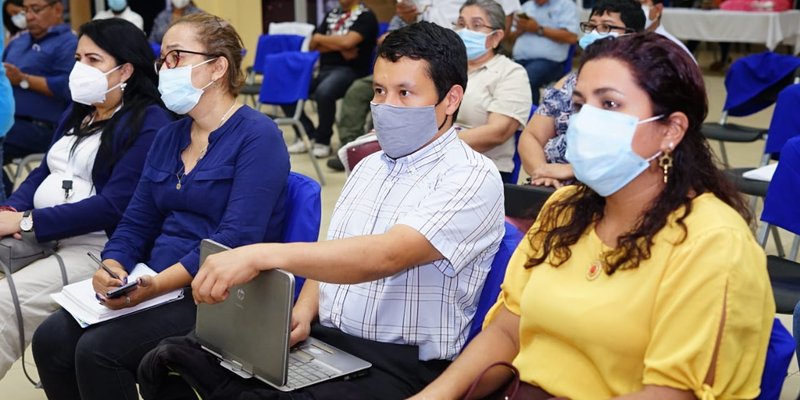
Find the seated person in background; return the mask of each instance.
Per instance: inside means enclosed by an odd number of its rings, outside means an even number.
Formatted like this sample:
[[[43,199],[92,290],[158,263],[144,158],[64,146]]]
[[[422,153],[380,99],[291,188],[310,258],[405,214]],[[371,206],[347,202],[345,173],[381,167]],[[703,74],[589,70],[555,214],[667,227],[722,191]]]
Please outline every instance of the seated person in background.
[[[193,293],[197,302],[216,303],[226,298],[230,287],[250,280],[262,270],[278,267],[307,278],[293,310],[292,345],[312,335],[374,364],[367,375],[347,381],[326,382],[291,394],[292,398],[337,399],[404,399],[434,379],[462,349],[483,283],[503,233],[502,183],[494,165],[459,139],[452,125],[468,77],[465,47],[454,31],[421,21],[389,34],[380,48],[374,70],[375,88],[372,110],[382,150],[365,158],[348,178],[332,216],[327,241],[315,243],[261,244],[243,247],[209,257],[193,283]],[[221,398],[277,398],[275,391],[258,382],[244,381],[224,369],[189,337],[166,340],[142,361],[140,372],[143,399],[163,399],[166,391],[181,389],[190,396],[193,392],[180,377],[167,377],[170,368],[185,376],[205,372],[220,379],[204,381],[197,391],[205,399],[212,390]],[[203,365],[184,363],[195,356],[203,360]]]
[[[101,11],[96,14],[93,19],[98,19],[119,18],[127,20],[136,26],[141,30],[143,30],[143,17],[129,8],[127,0],[107,0],[108,8],[107,10]]]
[[[232,247],[258,242],[280,240],[284,215],[285,188],[289,170],[289,161],[281,133],[273,121],[261,113],[236,102],[236,95],[244,80],[241,69],[242,41],[230,23],[208,14],[196,13],[176,21],[165,35],[158,66],[160,96],[169,110],[189,116],[159,129],[145,163],[142,176],[122,219],[102,252],[103,263],[122,278],[118,280],[100,268],[93,276],[93,285],[99,301],[111,309],[130,307],[175,289],[188,286],[199,267],[199,247],[201,239],[208,238]],[[39,326],[32,339],[33,354],[48,399],[84,399],[137,398],[136,370],[143,355],[164,338],[188,333],[194,327],[196,308],[188,291],[183,299],[83,329],[66,310],[58,310]],[[138,288],[119,298],[106,298],[105,293],[123,284],[134,265],[143,261],[158,274],[140,278]]]
[[[374,13],[359,0],[339,0],[340,7],[331,10],[312,36],[309,48],[321,52],[319,74],[311,81],[310,96],[317,104],[319,126],[315,127],[304,111],[301,115],[301,121],[310,139],[314,142],[311,149],[307,149],[305,143],[298,138],[288,149],[290,153],[303,153],[310,150],[316,158],[330,157],[331,151],[330,145],[336,114],[336,101],[344,96],[346,91],[356,79],[369,74],[372,61],[372,54],[376,43],[378,28],[378,22]],[[294,115],[295,105],[282,107],[287,115]]]
[[[505,183],[511,183],[511,176],[514,166],[513,157],[516,150],[514,133],[527,122],[531,106],[531,94],[527,85],[528,77],[523,67],[497,52],[504,36],[505,26],[504,14],[501,6],[493,0],[469,0],[462,6],[455,28],[465,44],[467,52],[469,77],[469,84],[465,92],[460,111],[455,122],[461,129],[458,136],[471,147],[494,161]]]
[[[68,83],[68,78],[75,62],[74,58],[77,40],[69,25],[63,22],[63,6],[60,0],[25,0],[24,5],[28,31],[23,33],[8,43],[3,60],[7,76],[12,85],[16,104],[15,121],[3,144],[3,164],[9,164],[13,159],[36,153],[42,153],[47,150],[53,138],[53,134],[60,117],[71,101]],[[4,186],[7,194],[12,190],[10,182],[6,177]]]
[[[171,6],[166,8],[157,15],[153,23],[153,26],[149,36],[149,41],[156,43],[161,44],[164,35],[172,23],[184,16],[202,12],[202,10],[195,6],[194,2],[191,0],[170,0]]]
[[[645,25],[645,30],[648,32],[655,32],[671,40],[689,54],[696,63],[695,58],[683,42],[667,31],[661,23],[664,7],[663,0],[640,0],[646,20]]]
[[[482,370],[498,361],[512,362],[519,370],[523,393],[543,398],[720,399],[757,398],[775,311],[775,306],[762,248],[756,243],[746,221],[748,212],[744,200],[715,165],[711,151],[700,130],[708,108],[701,71],[680,47],[658,34],[640,34],[599,42],[587,49],[574,94],[579,110],[568,131],[568,151],[581,184],[564,188],[554,194],[511,259],[498,301],[489,313],[483,330],[440,378],[414,399],[459,399]],[[485,396],[500,388],[511,374],[498,368],[485,376],[474,395]]]
[[[128,22],[119,20],[88,22],[80,28],[79,40],[70,81],[74,102],[64,115],[56,131],[56,138],[39,167],[32,172],[2,207],[0,214],[0,236],[23,235],[28,240],[43,242],[58,240],[57,254],[63,259],[69,281],[74,282],[90,278],[97,270],[97,265],[87,257],[86,252],[99,253],[116,227],[139,180],[146,155],[158,129],[172,121],[170,115],[162,106],[157,88],[157,79],[152,67],[152,51],[141,31]],[[57,258],[51,256],[36,261],[13,274],[25,323],[25,342],[29,342],[35,328],[58,307],[49,295],[61,290],[63,282]],[[0,379],[20,356],[18,328],[16,322],[8,322],[0,326]],[[2,284],[0,288],[0,317],[3,321],[15,321],[15,311],[8,285]],[[71,181],[71,190],[64,189],[64,181]],[[27,220],[27,230],[20,229],[22,220]]]
[[[372,76],[356,80],[350,87],[342,100],[342,111],[337,122],[337,128],[341,145],[343,146],[361,136],[365,134],[365,128],[366,118],[369,112],[369,102],[373,95],[372,90]],[[392,20],[388,31],[390,32],[411,23],[416,22],[418,18],[425,20],[430,17],[430,13],[413,13],[409,23],[400,16],[407,13],[403,8],[409,6],[410,2],[399,2],[396,8],[397,14]],[[442,18],[440,26],[447,28],[452,28],[459,15],[460,7],[464,4],[464,0],[451,2],[458,4],[450,18]],[[344,171],[344,166],[335,154],[328,162],[329,167],[338,171]],[[512,14],[504,5],[506,28]],[[465,94],[465,99],[472,91],[470,86]],[[436,3],[439,7],[450,3],[444,0],[442,4]],[[494,47],[489,51],[494,55],[496,50]],[[527,109],[525,116],[524,124],[529,113]],[[509,1],[498,2],[498,4],[509,3]],[[520,7],[517,2],[515,10]],[[493,43],[498,41],[491,39]]]
[[[425,20],[446,28],[451,27],[455,21],[461,8],[466,0],[402,0],[398,2],[396,10],[399,17],[407,24]],[[498,2],[506,13],[506,27],[510,27],[514,13],[520,10],[520,2],[517,0],[498,0]]]
[[[27,26],[26,16],[23,7],[23,0],[5,0],[3,4],[3,23],[7,33],[5,37],[7,44],[7,40],[15,38],[17,34],[25,30]]]
[[[516,30],[511,32],[511,37],[514,43],[512,56],[517,62],[524,66],[527,72],[534,103],[538,105],[540,97],[539,92],[540,88],[551,82],[557,81],[562,75],[564,69],[563,65],[569,54],[570,46],[577,42],[579,19],[576,4],[571,0],[528,0],[522,6],[522,11],[517,18]]]
[[[574,174],[565,157],[566,146],[565,135],[570,117],[573,113],[572,94],[577,78],[576,72],[571,72],[552,87],[545,90],[542,102],[521,134],[518,148],[524,170],[531,176],[531,184],[558,187],[565,183],[573,182]],[[584,34],[579,43],[584,50],[597,39],[610,36],[616,37],[630,33],[643,31],[645,22],[644,14],[637,0],[598,0],[591,12],[589,22],[580,24]]]

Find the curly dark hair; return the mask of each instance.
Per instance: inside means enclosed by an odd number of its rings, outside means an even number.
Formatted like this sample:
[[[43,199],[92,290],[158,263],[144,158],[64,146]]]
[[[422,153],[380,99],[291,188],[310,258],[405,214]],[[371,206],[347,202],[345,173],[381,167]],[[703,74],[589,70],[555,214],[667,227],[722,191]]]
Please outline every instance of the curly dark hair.
[[[688,127],[682,140],[672,152],[674,162],[665,187],[632,230],[618,237],[618,247],[603,255],[607,274],[611,275],[620,268],[637,268],[640,262],[649,258],[654,236],[666,225],[671,214],[683,210],[676,222],[683,230],[682,243],[688,233],[684,220],[692,211],[692,198],[704,193],[711,193],[736,210],[749,222],[750,216],[744,200],[715,164],[715,158],[701,132],[701,126],[706,117],[708,105],[702,76],[698,67],[685,51],[668,39],[656,33],[637,33],[616,39],[600,40],[587,48],[581,68],[591,61],[599,59],[615,59],[627,65],[637,85],[649,95],[655,115],[669,115],[675,112],[682,112],[688,117]],[[560,266],[571,257],[570,246],[576,243],[590,226],[603,218],[605,199],[587,186],[579,183],[574,192],[554,202],[541,212],[539,229],[528,234],[535,252],[526,264],[526,269],[548,261],[554,266]],[[652,123],[667,123],[663,119]]]

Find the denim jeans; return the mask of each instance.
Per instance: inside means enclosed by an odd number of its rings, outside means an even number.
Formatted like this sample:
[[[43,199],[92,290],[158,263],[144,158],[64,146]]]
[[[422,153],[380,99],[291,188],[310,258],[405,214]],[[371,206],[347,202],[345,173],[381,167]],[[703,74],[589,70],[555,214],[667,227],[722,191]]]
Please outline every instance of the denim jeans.
[[[344,96],[348,88],[358,77],[356,71],[346,66],[322,66],[318,74],[311,83],[309,97],[316,102],[318,114],[318,127],[314,127],[311,121],[303,111],[300,119],[310,139],[325,145],[330,145],[336,113],[336,101]],[[295,113],[296,104],[281,106],[288,117]]]
[[[526,70],[529,78],[532,95],[532,103],[538,106],[540,99],[539,89],[551,82],[557,81],[563,74],[563,68],[564,62],[558,62],[545,59],[529,59],[525,60],[517,60]]]
[[[22,119],[16,118],[14,124],[5,137],[2,147],[2,153],[3,165],[10,163],[16,158],[22,158],[28,155],[38,153],[45,153],[48,149],[52,141],[54,129]],[[13,186],[9,178],[3,174],[4,195],[9,194],[13,188]]]

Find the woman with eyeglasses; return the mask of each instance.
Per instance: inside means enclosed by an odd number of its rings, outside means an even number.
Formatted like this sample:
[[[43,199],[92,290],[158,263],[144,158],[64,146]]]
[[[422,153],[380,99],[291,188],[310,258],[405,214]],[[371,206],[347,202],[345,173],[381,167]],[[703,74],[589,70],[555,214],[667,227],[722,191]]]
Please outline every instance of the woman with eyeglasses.
[[[189,286],[199,267],[199,247],[202,239],[209,238],[228,247],[280,240],[285,210],[285,188],[289,170],[289,158],[282,135],[273,121],[259,112],[237,102],[236,96],[244,80],[241,70],[242,46],[240,37],[228,22],[208,14],[193,14],[175,22],[165,35],[160,57],[156,63],[162,100],[170,111],[188,116],[164,127],[158,133],[145,163],[142,177],[118,227],[102,252],[102,263],[120,279],[99,268],[92,281],[99,302],[112,310],[130,307],[175,289],[184,288],[183,299],[82,329],[68,312],[60,311],[48,318],[33,335],[33,352],[48,399],[137,399],[136,371],[141,358],[164,338],[187,334],[194,328],[196,309]],[[108,298],[107,292],[121,286],[137,263],[146,263],[157,274],[139,278],[136,289],[118,298]]]
[[[511,175],[514,167],[513,158],[515,151],[515,143],[514,134],[527,120],[532,102],[527,73],[523,67],[497,52],[504,36],[506,18],[502,7],[493,0],[467,0],[460,10],[459,17],[454,28],[464,43],[467,51],[469,81],[455,123],[460,128],[459,137],[477,151],[492,159],[500,172],[504,182],[511,183]]]
[[[173,120],[159,100],[155,73],[151,69],[152,52],[141,31],[126,21],[93,21],[82,26],[69,81],[73,102],[63,114],[55,131],[55,136],[41,163],[0,208],[0,237],[12,235],[23,240],[39,243],[58,241],[55,254],[33,262],[12,275],[18,296],[24,327],[24,343],[28,344],[36,327],[59,308],[49,295],[59,292],[63,285],[59,258],[63,261],[66,274],[70,283],[91,278],[98,266],[87,257],[86,252],[99,253],[118,224],[139,180],[147,153],[158,129]],[[0,318],[8,323],[0,324],[0,379],[21,354],[19,331],[9,288],[5,281],[0,286]]]
[[[469,398],[491,398],[493,391],[500,395],[511,376],[511,367],[490,367],[497,362],[512,363],[522,384],[516,397],[528,399],[757,399],[775,312],[775,304],[766,265],[766,256],[748,227],[749,212],[743,198],[715,165],[714,155],[700,130],[708,109],[702,73],[689,55],[672,41],[654,32],[599,41],[587,49],[573,94],[577,110],[567,132],[567,154],[581,183],[558,190],[549,200],[510,260],[498,301],[488,313],[482,331],[437,380],[420,393],[418,399],[464,399],[470,383],[488,369]]]
[[[573,113],[572,94],[578,76],[575,72],[571,72],[550,88],[545,89],[541,103],[521,134],[518,147],[523,168],[531,178],[531,185],[558,187],[574,182],[574,173],[565,156],[566,148],[565,136],[570,118]],[[615,37],[645,30],[645,17],[639,2],[635,0],[599,0],[592,9],[589,21],[579,24],[584,34],[578,44],[584,49],[600,38]]]

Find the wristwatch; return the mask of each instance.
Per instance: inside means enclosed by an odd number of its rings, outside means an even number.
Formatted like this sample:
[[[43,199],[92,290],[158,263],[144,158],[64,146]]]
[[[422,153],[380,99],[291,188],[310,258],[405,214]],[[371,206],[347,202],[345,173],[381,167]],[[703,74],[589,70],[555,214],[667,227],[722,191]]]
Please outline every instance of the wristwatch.
[[[30,85],[29,80],[28,82],[27,77],[25,74],[22,79],[21,79],[19,83],[19,87],[22,89],[29,89]]]
[[[539,26],[536,32],[536,34],[540,36],[544,36],[544,28],[543,26]]]
[[[20,228],[22,232],[30,232],[33,230],[33,226],[32,211],[30,210],[26,210],[28,211],[24,211],[23,216],[20,222]]]

